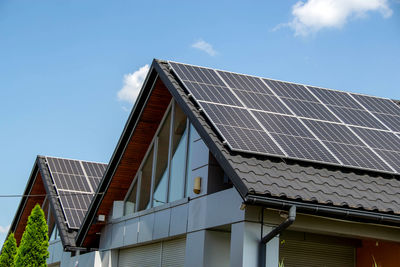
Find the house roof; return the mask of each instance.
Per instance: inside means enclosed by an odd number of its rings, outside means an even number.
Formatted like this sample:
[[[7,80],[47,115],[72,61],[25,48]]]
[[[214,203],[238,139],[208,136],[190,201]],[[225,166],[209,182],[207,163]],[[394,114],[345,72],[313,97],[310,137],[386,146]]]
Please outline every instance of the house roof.
[[[15,235],[18,243],[20,241],[26,225],[28,217],[33,207],[37,204],[42,205],[47,197],[49,201],[51,213],[52,213],[64,247],[69,248],[75,247],[75,236],[78,229],[96,190],[107,164],[100,163],[43,156],[37,156],[33,169],[27,183],[24,193],[10,229]]]
[[[129,118],[110,163],[98,190],[102,194],[96,195],[87,214],[77,237],[77,245],[88,245],[88,235],[94,236],[94,233],[100,229],[95,222],[95,215],[100,214],[98,210],[107,211],[106,206],[110,210],[112,203],[103,200],[109,187],[115,184],[113,175],[126,150],[137,140],[130,138],[136,130],[135,126],[139,125],[143,115],[143,111],[154,90],[152,84],[161,82],[187,115],[190,121],[236,188],[245,201],[251,196],[271,198],[277,201],[294,201],[294,203],[308,203],[316,207],[339,208],[344,212],[353,211],[362,211],[374,216],[394,216],[396,223],[400,222],[400,200],[396,195],[400,188],[399,176],[383,172],[359,169],[278,157],[240,152],[229,149],[217,130],[205,115],[172,70],[167,61],[154,60],[150,71],[137,102]],[[121,194],[125,195],[126,190],[121,188]],[[131,182],[134,171],[129,178]],[[117,198],[122,200],[124,196]],[[158,88],[164,87],[160,84]]]
[[[400,214],[400,199],[397,194],[400,190],[400,181],[398,176],[381,173],[332,166],[293,160],[287,160],[274,157],[266,157],[244,153],[238,153],[228,149],[211,125],[191,100],[175,76],[170,72],[167,64],[160,62],[159,66],[181,98],[190,110],[205,132],[202,136],[212,138],[211,142],[215,145],[214,149],[227,160],[228,164],[239,178],[245,188],[245,194],[267,195],[272,197],[285,198],[323,204],[390,213]]]

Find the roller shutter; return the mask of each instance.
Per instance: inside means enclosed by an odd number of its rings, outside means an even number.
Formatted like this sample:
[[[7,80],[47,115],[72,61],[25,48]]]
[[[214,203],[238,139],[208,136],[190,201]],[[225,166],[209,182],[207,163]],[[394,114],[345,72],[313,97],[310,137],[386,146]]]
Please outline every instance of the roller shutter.
[[[161,242],[153,244],[126,249],[120,250],[119,255],[119,267],[152,267],[160,265],[161,249]]]
[[[184,239],[176,239],[169,241],[163,242],[162,253],[162,267],[183,267],[184,265],[185,254],[186,240]]]
[[[292,240],[289,240],[280,247],[280,259],[283,260],[285,267],[339,267],[354,267],[355,259],[355,248],[351,246],[333,244],[329,244],[312,242]]]
[[[177,267],[184,266],[184,261],[186,241],[185,238],[184,238],[160,242],[148,245],[135,247],[126,249],[121,249],[119,252],[119,260],[118,267],[153,267],[157,266],[168,267]]]

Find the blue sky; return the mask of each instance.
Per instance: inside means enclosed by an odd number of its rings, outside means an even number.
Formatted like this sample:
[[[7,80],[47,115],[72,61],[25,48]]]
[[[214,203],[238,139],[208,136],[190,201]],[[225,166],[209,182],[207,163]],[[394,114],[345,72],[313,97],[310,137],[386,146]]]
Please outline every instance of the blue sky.
[[[0,195],[22,194],[37,154],[104,162],[108,162],[131,109],[135,94],[146,71],[145,65],[150,64],[153,58],[167,59],[255,75],[349,91],[400,99],[400,2],[396,0],[336,0],[331,3],[324,0],[282,1],[140,1],[12,1],[2,0],[0,5],[0,148],[1,184]],[[10,225],[20,198],[0,198],[0,243],[4,239],[6,228]],[[123,87],[125,93],[117,94]]]

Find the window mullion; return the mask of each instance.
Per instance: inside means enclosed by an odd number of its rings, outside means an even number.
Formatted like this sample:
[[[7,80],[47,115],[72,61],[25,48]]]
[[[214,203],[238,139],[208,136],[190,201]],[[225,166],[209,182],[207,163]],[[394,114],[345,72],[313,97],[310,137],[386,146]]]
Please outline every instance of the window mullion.
[[[185,153],[184,160],[184,165],[185,163],[184,170],[184,175],[183,192],[183,196],[186,197],[186,189],[188,181],[187,182],[188,169],[190,166],[188,167],[188,159],[190,134],[190,123],[189,118],[187,118],[186,125],[186,140],[184,140],[186,143]]]
[[[138,184],[138,179],[140,171],[137,171],[137,173],[134,177],[130,186],[128,190],[128,193],[125,195],[124,202],[127,202],[127,200],[133,191],[133,186],[134,188],[135,183]]]
[[[171,111],[171,117],[169,135],[169,139],[168,158],[168,164],[167,168],[168,173],[167,180],[166,196],[167,204],[169,201],[169,194],[170,184],[171,166],[171,162],[173,143],[173,139],[174,137],[173,132],[175,117],[175,101],[173,100]]]
[[[158,148],[159,137],[157,136],[154,144],[153,157],[152,173],[151,180],[150,197],[149,199],[150,203],[150,208],[153,207],[153,199],[155,183],[156,169],[157,160]]]
[[[47,199],[48,202],[47,213],[47,225],[49,225],[50,221],[50,211],[51,213],[50,208],[50,202],[48,198],[47,197],[49,196],[47,195],[46,194],[45,200],[44,204],[45,203]]]
[[[137,186],[136,191],[137,189],[136,196],[136,201],[134,209],[134,212],[137,212],[139,208],[140,202],[140,192],[142,176],[142,171],[140,170],[138,174],[137,181]]]

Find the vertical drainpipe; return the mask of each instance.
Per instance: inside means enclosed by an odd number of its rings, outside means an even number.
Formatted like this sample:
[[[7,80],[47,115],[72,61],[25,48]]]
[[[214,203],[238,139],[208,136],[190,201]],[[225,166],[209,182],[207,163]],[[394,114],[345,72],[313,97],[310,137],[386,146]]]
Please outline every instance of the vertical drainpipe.
[[[271,231],[265,236],[261,238],[260,245],[260,266],[262,267],[266,267],[266,251],[267,243],[276,236],[286,229],[295,221],[296,217],[296,205],[295,207],[294,205],[290,207],[289,212],[288,218],[286,220]],[[260,227],[263,227],[263,223],[262,226]]]

